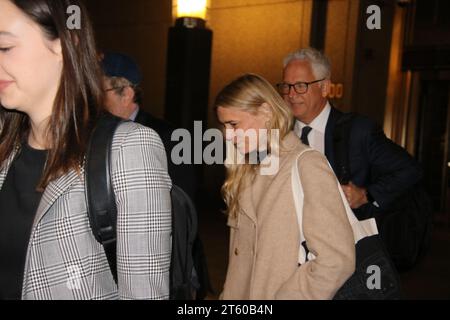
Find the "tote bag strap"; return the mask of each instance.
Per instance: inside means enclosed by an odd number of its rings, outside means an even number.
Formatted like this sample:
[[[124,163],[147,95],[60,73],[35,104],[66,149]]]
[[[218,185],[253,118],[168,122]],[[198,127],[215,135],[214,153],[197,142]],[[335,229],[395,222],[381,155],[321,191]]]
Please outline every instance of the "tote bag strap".
[[[302,220],[303,220],[303,214],[304,194],[298,168],[298,160],[304,153],[313,151],[314,152],[319,152],[312,149],[307,149],[299,153],[291,169],[291,180],[293,196],[299,228],[300,235],[299,258],[299,263],[302,264],[308,261],[315,259],[314,253],[309,252],[304,235]],[[360,221],[356,218],[344,194],[341,186],[336,177],[336,183],[340,193],[346,212],[348,220],[352,228],[355,244],[360,240],[366,237],[378,234],[375,218],[371,218],[366,220]]]

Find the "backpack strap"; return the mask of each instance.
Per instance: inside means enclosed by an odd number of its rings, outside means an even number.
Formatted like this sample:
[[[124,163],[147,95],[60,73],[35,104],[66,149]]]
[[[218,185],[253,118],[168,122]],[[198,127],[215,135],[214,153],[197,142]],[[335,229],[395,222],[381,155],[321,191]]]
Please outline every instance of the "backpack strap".
[[[116,248],[116,233],[117,211],[111,177],[111,150],[113,137],[117,128],[124,120],[108,114],[101,117],[93,131],[87,149],[84,174],[85,178],[85,189],[87,210],[91,228],[94,236],[97,241],[102,244],[115,282],[117,283]]]

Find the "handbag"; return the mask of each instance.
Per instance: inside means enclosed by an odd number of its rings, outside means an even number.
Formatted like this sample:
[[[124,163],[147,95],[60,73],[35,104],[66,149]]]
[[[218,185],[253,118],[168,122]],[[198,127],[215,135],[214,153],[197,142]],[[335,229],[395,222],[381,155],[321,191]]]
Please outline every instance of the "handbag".
[[[352,275],[337,292],[334,297],[335,300],[375,300],[398,299],[401,297],[400,283],[398,274],[383,245],[379,238],[376,222],[374,218],[359,221],[354,214],[348,203],[341,186],[336,177],[336,185],[339,190],[353,234],[355,243],[356,265],[355,271]],[[304,236],[302,220],[303,218],[303,201],[304,195],[297,164],[300,157],[306,152],[315,151],[312,149],[306,149],[299,154],[292,167],[291,174],[291,179],[294,203],[295,205],[300,233],[299,260],[299,266],[316,258],[314,254],[308,250],[307,242]]]

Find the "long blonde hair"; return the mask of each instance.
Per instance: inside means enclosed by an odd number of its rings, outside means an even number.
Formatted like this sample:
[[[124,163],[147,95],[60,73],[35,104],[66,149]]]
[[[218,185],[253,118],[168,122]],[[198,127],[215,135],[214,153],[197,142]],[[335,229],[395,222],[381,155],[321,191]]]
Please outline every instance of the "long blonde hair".
[[[293,122],[293,117],[289,108],[281,97],[270,83],[261,76],[254,74],[246,74],[236,79],[227,85],[218,95],[215,102],[216,113],[218,107],[229,108],[236,108],[254,115],[258,114],[260,108],[265,102],[270,108],[272,115],[270,119],[266,125],[268,130],[278,130],[280,141],[292,130]],[[239,202],[239,195],[245,181],[254,177],[255,168],[259,164],[251,164],[246,162],[242,164],[232,164],[227,167],[227,177],[222,188],[222,196],[228,208],[226,214],[236,217],[240,209]],[[268,144],[268,150],[270,153],[270,138]]]

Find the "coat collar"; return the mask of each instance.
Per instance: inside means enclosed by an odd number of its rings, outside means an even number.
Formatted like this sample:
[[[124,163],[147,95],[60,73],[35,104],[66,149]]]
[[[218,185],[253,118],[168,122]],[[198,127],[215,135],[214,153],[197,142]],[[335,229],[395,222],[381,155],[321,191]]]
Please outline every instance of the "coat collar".
[[[234,217],[228,216],[228,226],[236,228],[240,227],[239,226],[240,214],[244,214],[251,220],[256,224],[257,222],[256,210],[256,206],[253,200],[253,189],[252,189],[254,182],[253,180],[247,180],[242,187],[241,191],[239,195],[239,202],[241,213]],[[280,153],[281,157],[286,154],[291,152],[298,148],[301,145],[300,140],[292,130],[284,138],[281,142]],[[260,168],[256,168],[256,172],[257,178],[260,178],[259,169]],[[270,179],[274,176],[268,175],[267,174],[266,178]],[[271,155],[267,157],[271,157],[275,155]],[[279,163],[281,166],[281,161]]]
[[[294,132],[295,131],[290,131],[284,138],[281,143],[280,154],[288,153],[291,152],[297,148],[298,148],[300,144],[301,146],[300,139]]]

